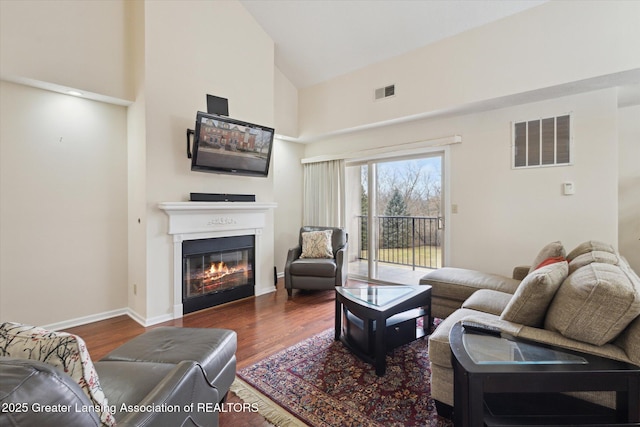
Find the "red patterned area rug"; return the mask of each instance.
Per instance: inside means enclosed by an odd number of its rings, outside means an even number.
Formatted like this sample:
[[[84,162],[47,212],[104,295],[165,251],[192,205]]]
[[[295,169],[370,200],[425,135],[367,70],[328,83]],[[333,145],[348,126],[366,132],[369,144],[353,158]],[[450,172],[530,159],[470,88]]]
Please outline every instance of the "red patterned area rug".
[[[400,347],[387,354],[386,374],[382,377],[376,376],[373,366],[362,361],[354,355],[339,341],[334,341],[334,330],[330,329],[237,372],[240,378],[309,426],[379,426],[389,427],[428,426],[451,427],[451,421],[437,415],[434,402],[430,395],[430,365],[427,348],[427,336]],[[273,420],[275,424],[280,425],[279,421]]]

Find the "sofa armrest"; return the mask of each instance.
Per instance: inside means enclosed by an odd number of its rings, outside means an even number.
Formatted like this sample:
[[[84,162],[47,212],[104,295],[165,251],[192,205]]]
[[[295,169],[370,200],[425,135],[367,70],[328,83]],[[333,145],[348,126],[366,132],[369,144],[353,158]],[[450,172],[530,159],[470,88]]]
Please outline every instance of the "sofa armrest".
[[[559,333],[554,331],[526,326],[524,326],[515,336],[522,339],[563,348],[574,351],[592,354],[598,356],[612,359],[629,363],[633,363],[626,354],[623,349],[613,343],[609,343],[599,346],[579,341],[569,338],[563,336]]]
[[[348,267],[346,262],[347,258],[348,241],[340,249],[336,251],[335,257],[337,270],[336,277],[336,286],[341,286],[345,284],[347,280],[348,271]]]
[[[301,246],[297,246],[288,250],[287,259],[286,263],[289,264],[299,258],[302,253],[302,248]]]
[[[136,405],[146,410],[135,410],[135,407],[120,418],[117,425],[121,427],[166,425],[177,426],[185,425],[218,426],[218,412],[213,409],[220,399],[217,389],[208,382],[202,368],[197,362],[189,361],[183,361],[176,365],[174,369],[157,384],[141,402],[131,402],[131,405]],[[157,409],[149,412],[147,408]]]
[[[523,266],[518,266],[514,267],[513,271],[512,276],[513,279],[522,281],[528,274],[530,269],[530,266],[522,265]]]
[[[75,408],[93,408],[93,404],[75,381],[61,370],[46,363],[28,359],[7,357],[1,356],[0,361],[0,402],[3,406],[0,412],[0,426],[43,426],[47,425],[101,427],[99,415],[96,411],[79,411]],[[46,408],[61,408],[55,412]]]
[[[296,246],[296,247],[289,249],[288,252],[284,270],[285,280],[285,287],[291,290],[292,284],[290,271],[290,267],[292,262],[299,258],[302,253],[302,246]]]

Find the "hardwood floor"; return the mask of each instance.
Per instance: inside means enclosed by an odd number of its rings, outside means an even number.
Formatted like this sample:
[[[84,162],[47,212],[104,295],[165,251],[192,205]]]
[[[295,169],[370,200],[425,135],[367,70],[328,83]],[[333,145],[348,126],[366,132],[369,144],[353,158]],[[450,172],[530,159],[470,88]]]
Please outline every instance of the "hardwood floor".
[[[282,279],[279,279],[276,293],[248,298],[186,315],[182,318],[145,328],[127,316],[122,316],[68,329],[68,332],[79,335],[84,339],[93,360],[98,360],[115,348],[147,330],[160,326],[196,327],[209,328],[225,328],[234,330],[238,333],[237,369],[242,369],[270,355],[334,326],[335,291],[294,291],[293,298],[288,298]],[[259,414],[243,413],[220,413],[220,426],[270,426]],[[229,402],[238,402],[238,398],[230,392]],[[358,286],[358,282],[350,282],[349,285]]]
[[[235,330],[238,335],[238,347],[236,355],[239,370],[278,351],[334,326],[334,290],[312,292],[294,291],[294,297],[289,299],[282,283],[279,282],[277,292],[255,297],[248,298],[186,315],[182,318],[144,328],[126,315],[69,329],[66,331],[79,335],[85,340],[92,359],[98,360],[115,348],[134,337],[158,326],[197,327],[206,328],[225,328]]]

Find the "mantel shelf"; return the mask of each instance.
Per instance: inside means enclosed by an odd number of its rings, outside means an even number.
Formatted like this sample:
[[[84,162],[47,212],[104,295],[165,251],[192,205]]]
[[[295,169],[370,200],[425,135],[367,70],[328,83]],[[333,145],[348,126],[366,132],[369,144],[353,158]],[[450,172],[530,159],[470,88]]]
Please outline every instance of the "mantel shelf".
[[[277,203],[271,202],[162,202],[157,206],[169,214],[179,214],[193,212],[205,213],[209,212],[232,211],[265,211],[277,208]]]

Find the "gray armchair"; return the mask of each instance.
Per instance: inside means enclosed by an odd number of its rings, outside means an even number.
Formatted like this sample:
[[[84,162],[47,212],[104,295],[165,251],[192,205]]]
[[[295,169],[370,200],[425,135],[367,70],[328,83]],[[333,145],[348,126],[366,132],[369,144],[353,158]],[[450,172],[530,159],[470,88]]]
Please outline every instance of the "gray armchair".
[[[300,229],[298,246],[289,249],[285,269],[285,287],[290,297],[294,288],[299,289],[317,290],[332,289],[336,286],[341,286],[346,283],[348,270],[347,265],[347,257],[348,235],[344,229],[332,227],[305,226]],[[312,231],[321,231],[324,230],[332,230],[332,239],[333,258],[301,258],[303,238],[301,233]]]

